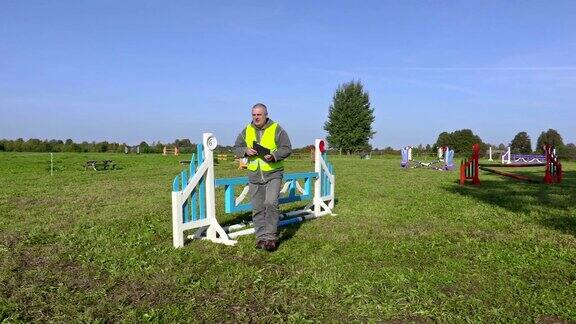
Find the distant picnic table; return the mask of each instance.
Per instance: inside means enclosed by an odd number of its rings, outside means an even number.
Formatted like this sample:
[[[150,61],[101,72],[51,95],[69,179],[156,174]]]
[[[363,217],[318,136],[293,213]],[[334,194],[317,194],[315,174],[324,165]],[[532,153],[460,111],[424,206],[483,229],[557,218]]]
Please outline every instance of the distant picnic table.
[[[89,170],[89,169],[97,171],[102,170],[111,170],[115,169],[116,165],[113,161],[114,160],[90,160],[85,162],[85,170]]]

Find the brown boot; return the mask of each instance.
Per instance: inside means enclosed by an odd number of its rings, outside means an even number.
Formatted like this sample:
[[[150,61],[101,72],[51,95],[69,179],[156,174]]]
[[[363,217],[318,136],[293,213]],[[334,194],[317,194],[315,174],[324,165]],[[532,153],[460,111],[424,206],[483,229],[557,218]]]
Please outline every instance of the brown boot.
[[[278,247],[277,242],[276,240],[266,240],[263,246],[264,246],[263,248],[267,251],[271,252],[275,251]]]
[[[268,241],[264,240],[257,240],[256,247],[256,249],[266,249],[266,242]]]

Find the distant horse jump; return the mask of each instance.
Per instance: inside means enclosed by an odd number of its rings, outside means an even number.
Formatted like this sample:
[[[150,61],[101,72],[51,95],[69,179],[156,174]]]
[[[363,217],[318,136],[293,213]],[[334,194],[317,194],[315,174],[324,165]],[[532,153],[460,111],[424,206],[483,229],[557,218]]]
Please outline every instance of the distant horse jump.
[[[412,147],[408,146],[401,149],[401,167],[405,169],[412,168],[416,168],[425,167],[437,170],[445,171],[449,170],[453,170],[455,168],[453,160],[454,154],[454,150],[450,149],[447,147],[439,147],[437,153],[437,159],[430,162],[426,162],[418,161],[412,159]],[[410,166],[410,162],[414,162],[414,166]],[[439,166],[439,164],[443,162],[444,164]]]
[[[460,185],[464,185],[467,180],[471,180],[473,185],[480,185],[479,170],[481,170],[524,181],[535,183],[544,183],[548,184],[557,183],[561,183],[562,179],[562,166],[558,159],[554,149],[546,144],[545,148],[544,163],[535,163],[540,160],[540,156],[530,155],[517,155],[514,157],[507,156],[506,159],[517,161],[516,163],[488,164],[483,164],[479,163],[479,144],[473,144],[473,156],[461,162],[460,171]],[[534,167],[536,166],[545,166],[545,174],[543,180],[541,181],[521,175],[499,171],[489,167]]]
[[[542,164],[546,163],[546,154],[541,155],[529,154],[511,154],[511,149],[512,148],[508,147],[506,152],[501,156],[501,163],[504,164]],[[555,149],[553,149],[553,153],[555,156]]]
[[[173,155],[178,156],[180,151],[179,152],[179,148],[177,146],[173,148],[170,148],[166,146],[164,146],[163,150],[163,154],[164,156],[169,155]]]
[[[127,145],[123,148],[125,149],[124,152],[126,154],[133,153],[140,154],[140,147],[139,145],[133,146],[129,146]]]
[[[497,149],[493,150],[493,149],[490,145],[488,152],[487,152],[489,157],[489,161],[493,161],[492,154],[493,156],[493,152],[494,153],[502,155],[504,152],[503,150]]]

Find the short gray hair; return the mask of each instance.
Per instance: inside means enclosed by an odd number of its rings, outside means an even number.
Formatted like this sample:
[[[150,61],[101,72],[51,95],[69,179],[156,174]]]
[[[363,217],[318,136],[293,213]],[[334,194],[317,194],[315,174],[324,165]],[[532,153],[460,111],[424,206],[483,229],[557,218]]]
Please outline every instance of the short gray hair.
[[[259,108],[263,108],[266,114],[268,113],[267,110],[266,104],[265,106],[263,103],[255,103],[257,104],[253,105],[252,109]]]

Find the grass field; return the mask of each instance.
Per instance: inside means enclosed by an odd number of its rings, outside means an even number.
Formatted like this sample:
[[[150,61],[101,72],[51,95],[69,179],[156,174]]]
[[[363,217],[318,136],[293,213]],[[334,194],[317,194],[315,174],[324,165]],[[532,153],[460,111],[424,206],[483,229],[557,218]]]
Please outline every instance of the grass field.
[[[172,249],[171,216],[171,181],[180,169],[178,161],[187,157],[165,157],[158,155],[55,154],[56,169],[52,178],[49,173],[49,154],[0,153],[0,321],[232,321],[293,321],[314,320],[335,322],[364,321],[421,322],[429,321],[536,322],[576,322],[576,163],[564,163],[566,181],[561,185],[528,184],[481,172],[482,187],[458,186],[458,171],[400,170],[398,157],[365,160],[333,156],[336,173],[337,216],[328,216],[285,229],[279,250],[273,253],[254,250],[254,236],[242,237],[236,248],[205,242],[191,242],[181,249]],[[84,171],[82,164],[91,159],[114,159],[121,169],[112,171]],[[242,174],[231,163],[224,162],[216,166],[216,178]],[[287,161],[287,171],[312,170],[310,160]],[[521,172],[543,178],[543,167]],[[219,196],[217,208],[221,214],[223,199]]]

